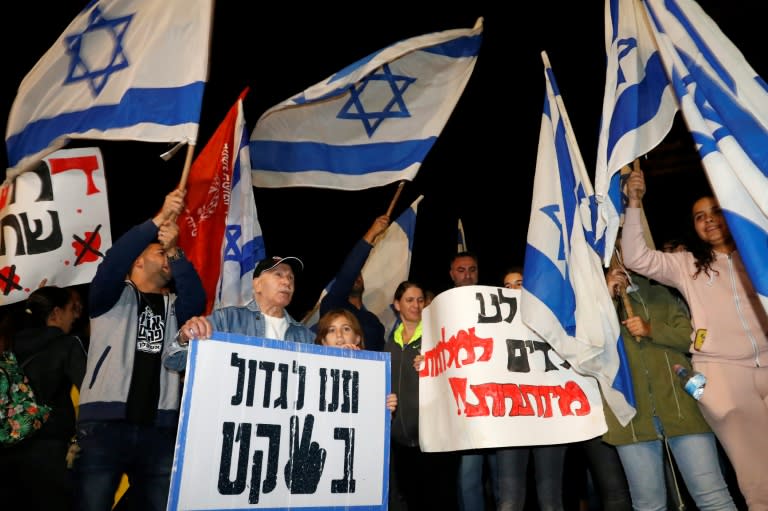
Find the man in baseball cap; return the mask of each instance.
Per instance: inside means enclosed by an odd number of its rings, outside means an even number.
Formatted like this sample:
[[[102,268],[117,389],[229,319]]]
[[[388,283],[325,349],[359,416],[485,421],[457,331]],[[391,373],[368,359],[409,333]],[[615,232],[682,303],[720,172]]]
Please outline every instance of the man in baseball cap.
[[[166,367],[179,370],[186,366],[186,348],[190,339],[196,338],[205,339],[210,337],[213,331],[242,334],[248,336],[313,344],[315,335],[311,330],[290,316],[286,309],[292,299],[295,289],[295,274],[303,269],[303,262],[297,257],[287,257],[271,256],[259,261],[253,271],[253,284],[254,300],[245,306],[232,306],[214,310],[210,315],[193,317],[184,323],[177,334],[174,344],[174,355],[165,362]]]
[[[260,276],[263,272],[272,270],[282,263],[288,264],[292,269],[295,274],[303,270],[303,263],[299,258],[291,256],[287,257],[271,256],[273,257],[266,257],[259,262],[254,269],[253,274],[254,279]]]

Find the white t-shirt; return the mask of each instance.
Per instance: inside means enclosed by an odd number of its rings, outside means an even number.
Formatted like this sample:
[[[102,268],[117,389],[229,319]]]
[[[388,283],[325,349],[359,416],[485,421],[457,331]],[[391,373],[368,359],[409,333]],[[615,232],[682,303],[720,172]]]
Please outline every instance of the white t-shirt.
[[[288,322],[285,316],[279,318],[264,314],[265,322],[265,337],[270,339],[283,340],[285,339],[285,335],[288,327]]]

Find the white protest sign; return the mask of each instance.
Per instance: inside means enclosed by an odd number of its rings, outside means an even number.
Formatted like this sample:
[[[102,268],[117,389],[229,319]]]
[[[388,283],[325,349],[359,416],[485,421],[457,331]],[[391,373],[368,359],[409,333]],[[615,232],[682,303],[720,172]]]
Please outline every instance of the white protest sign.
[[[189,510],[281,509],[285,508],[385,510],[388,492],[390,413],[384,405],[390,386],[390,359],[388,353],[358,351],[219,333],[214,333],[213,339],[192,342],[190,347],[168,509]]]
[[[104,167],[99,148],[77,148],[57,151],[48,156],[34,169],[19,175],[10,184],[4,184],[0,190],[0,305],[24,301],[43,279],[47,279],[47,284],[62,287],[90,282],[106,251],[112,245]]]
[[[423,312],[422,352],[425,356],[425,363],[420,374],[420,399],[419,434],[422,451],[433,452],[512,446],[566,443],[594,438],[607,430],[598,385],[594,379],[577,374],[550,346],[522,323],[518,308],[520,290],[484,286],[465,286],[451,289],[437,296]]]

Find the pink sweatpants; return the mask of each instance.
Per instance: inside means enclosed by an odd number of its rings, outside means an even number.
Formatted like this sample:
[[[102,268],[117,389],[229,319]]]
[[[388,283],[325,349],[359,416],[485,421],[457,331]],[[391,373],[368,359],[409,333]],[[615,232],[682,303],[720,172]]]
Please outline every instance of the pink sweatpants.
[[[699,406],[705,418],[724,448],[736,473],[740,490],[744,497],[751,511],[768,511],[768,367],[754,368],[724,363],[697,360],[693,367],[706,376],[707,382],[703,396],[699,402]]]

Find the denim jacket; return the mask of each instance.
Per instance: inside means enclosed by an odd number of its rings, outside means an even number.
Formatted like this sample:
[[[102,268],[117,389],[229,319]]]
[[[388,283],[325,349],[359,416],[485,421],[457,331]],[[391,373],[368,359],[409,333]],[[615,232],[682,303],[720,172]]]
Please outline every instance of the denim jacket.
[[[263,314],[254,300],[246,306],[233,306],[214,310],[207,318],[210,322],[214,331],[241,334],[247,336],[265,338],[266,322]],[[314,343],[315,335],[310,329],[294,319],[285,311],[284,313],[289,325],[285,335],[285,341],[311,344]],[[187,357],[187,346],[180,346],[177,341],[174,341],[171,354],[164,362],[166,368],[177,371],[185,370]]]

